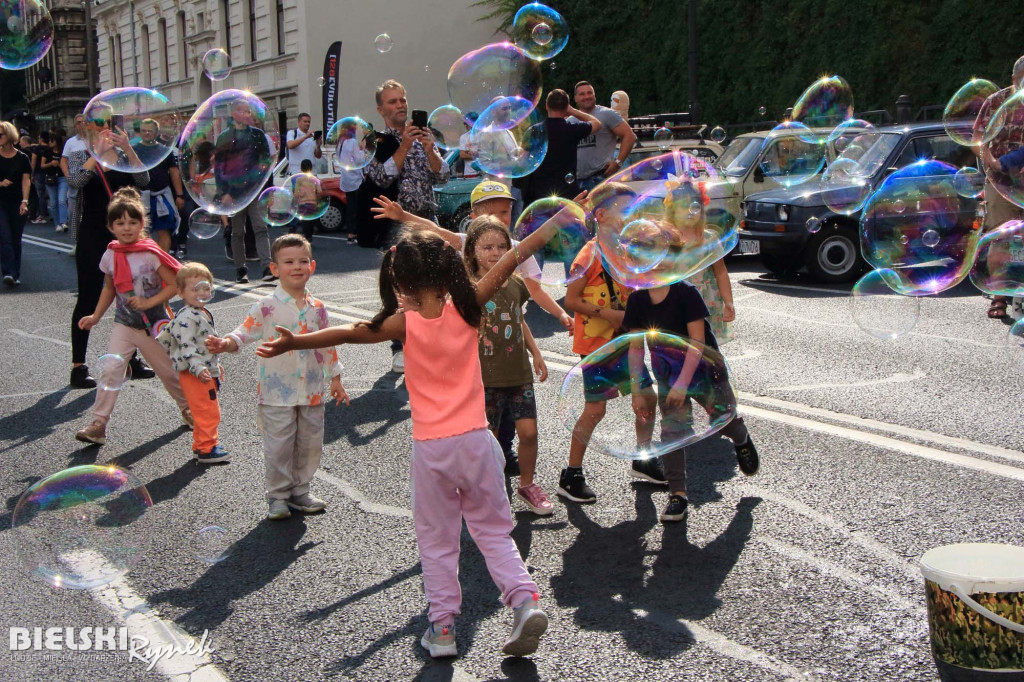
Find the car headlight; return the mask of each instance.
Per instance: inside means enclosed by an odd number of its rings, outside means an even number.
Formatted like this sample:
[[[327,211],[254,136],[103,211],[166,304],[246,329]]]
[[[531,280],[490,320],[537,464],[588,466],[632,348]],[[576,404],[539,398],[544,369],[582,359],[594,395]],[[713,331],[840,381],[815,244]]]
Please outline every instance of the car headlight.
[[[750,218],[751,209],[751,205],[745,201],[742,206],[742,211],[745,218]]]
[[[777,208],[777,216],[779,220],[784,222],[788,220],[789,215],[788,210],[789,210],[788,206],[784,205],[779,205]]]

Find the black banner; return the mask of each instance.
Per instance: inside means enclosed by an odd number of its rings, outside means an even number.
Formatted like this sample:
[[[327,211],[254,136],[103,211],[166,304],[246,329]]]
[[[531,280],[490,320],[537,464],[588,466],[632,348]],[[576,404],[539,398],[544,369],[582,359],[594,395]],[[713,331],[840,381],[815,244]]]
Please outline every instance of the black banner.
[[[338,81],[340,62],[341,41],[335,41],[326,52],[323,74],[324,83],[322,87],[322,99],[323,127],[325,136],[337,119],[339,100],[339,85]]]

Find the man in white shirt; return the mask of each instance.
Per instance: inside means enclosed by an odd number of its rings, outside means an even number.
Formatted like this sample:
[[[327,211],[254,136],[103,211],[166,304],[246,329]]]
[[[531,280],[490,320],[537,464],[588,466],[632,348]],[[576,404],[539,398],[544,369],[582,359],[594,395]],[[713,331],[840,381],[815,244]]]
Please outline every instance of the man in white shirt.
[[[298,129],[288,131],[286,139],[289,163],[289,174],[298,174],[300,170],[302,160],[307,159],[316,166],[314,159],[322,158],[321,139],[310,132],[311,118],[308,113],[300,113],[298,120]]]

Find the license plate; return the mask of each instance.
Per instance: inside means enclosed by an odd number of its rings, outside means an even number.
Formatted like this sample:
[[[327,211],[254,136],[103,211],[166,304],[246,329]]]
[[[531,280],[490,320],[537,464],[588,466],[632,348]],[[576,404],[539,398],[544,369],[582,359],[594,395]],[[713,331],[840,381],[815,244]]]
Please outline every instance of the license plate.
[[[1010,248],[1010,261],[1016,263],[1024,263],[1024,248]]]
[[[739,254],[760,254],[760,243],[756,240],[740,240],[739,241]]]

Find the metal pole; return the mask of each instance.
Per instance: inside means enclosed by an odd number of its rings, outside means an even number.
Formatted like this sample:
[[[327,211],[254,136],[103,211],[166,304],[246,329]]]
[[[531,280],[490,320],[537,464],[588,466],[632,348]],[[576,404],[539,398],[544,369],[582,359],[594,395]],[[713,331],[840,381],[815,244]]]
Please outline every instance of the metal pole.
[[[697,21],[697,0],[688,0],[688,7],[688,88],[689,110],[692,124],[699,124],[701,120],[700,111],[698,80],[698,59],[699,51]]]
[[[130,2],[130,17],[132,44],[133,60],[134,86],[139,87],[138,56],[138,52],[136,40],[136,33],[135,6],[134,2]]]

